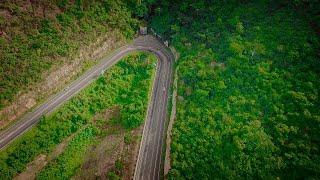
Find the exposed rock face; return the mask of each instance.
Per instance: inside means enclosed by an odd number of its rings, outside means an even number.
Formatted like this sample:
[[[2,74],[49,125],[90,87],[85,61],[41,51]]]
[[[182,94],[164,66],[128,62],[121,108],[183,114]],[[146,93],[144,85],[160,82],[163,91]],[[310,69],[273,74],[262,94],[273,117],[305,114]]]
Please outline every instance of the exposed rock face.
[[[27,105],[25,105],[27,109],[31,109],[35,104],[36,106],[36,102],[35,99],[31,98],[29,98],[28,100],[27,98],[26,104]]]
[[[4,129],[7,126],[12,122],[19,118],[36,105],[41,99],[46,99],[63,88],[66,84],[70,82],[75,78],[85,69],[86,63],[97,63],[99,59],[103,57],[107,53],[119,47],[124,44],[124,40],[118,31],[107,33],[107,34],[101,37],[95,42],[87,46],[80,48],[78,55],[74,58],[70,59],[64,58],[63,61],[64,63],[52,68],[49,72],[44,73],[42,79],[45,79],[36,85],[31,87],[27,91],[19,93],[11,104],[1,110],[0,111],[0,130]]]

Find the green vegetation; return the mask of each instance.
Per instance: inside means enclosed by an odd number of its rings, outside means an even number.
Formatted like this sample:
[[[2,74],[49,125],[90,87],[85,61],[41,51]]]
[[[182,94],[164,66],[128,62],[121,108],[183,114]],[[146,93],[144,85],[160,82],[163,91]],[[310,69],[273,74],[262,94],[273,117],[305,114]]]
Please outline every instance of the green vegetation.
[[[113,180],[117,180],[124,179],[122,178],[124,169],[124,165],[121,161],[117,160],[115,163],[115,165],[114,169],[108,172],[107,173],[106,175],[107,179]]]
[[[178,77],[177,117],[174,125],[171,149],[172,167],[169,174],[170,179],[320,179],[320,173],[320,70],[319,53],[320,5],[318,0],[297,0],[291,1],[259,0],[199,1],[183,0],[138,1],[128,0],[78,0],[72,1],[62,0],[48,1],[30,1],[30,6],[24,6],[16,1],[6,1],[0,4],[0,109],[12,101],[17,93],[40,81],[41,74],[54,66],[63,63],[62,57],[70,57],[82,44],[86,44],[109,31],[117,31],[127,39],[133,38],[141,18],[150,18],[150,25],[174,46],[181,55],[177,63]],[[119,107],[120,111],[119,123],[126,129],[138,127],[144,118],[148,92],[153,71],[154,58],[140,54],[126,58],[91,85],[52,114],[43,118],[37,126],[19,138],[7,148],[0,152],[0,179],[9,179],[25,169],[26,164],[42,153],[48,153],[64,139],[74,133],[79,132],[71,141],[66,150],[37,175],[41,179],[66,179],[74,175],[84,161],[83,156],[88,148],[98,137],[107,134],[100,129],[104,121],[91,122],[94,115],[110,107]],[[115,171],[105,174],[110,179],[120,179],[118,171],[123,171],[123,164],[118,160]],[[131,143],[132,137],[128,133],[124,138],[125,143]]]
[[[85,155],[87,149],[90,144],[94,140],[95,130],[93,127],[87,127],[78,134],[72,140],[69,144],[67,149],[56,159],[48,165],[46,166],[44,170],[41,171],[37,178],[38,179],[70,179],[75,172],[79,167],[83,161],[85,157],[84,155]]]
[[[315,33],[318,29],[314,25],[318,21],[312,21],[319,17],[304,12],[318,12],[320,5],[313,1],[276,2],[264,1],[189,1],[170,1],[162,0],[157,5],[155,15],[152,19],[151,26],[165,37],[171,39],[171,43],[180,53],[180,58],[177,63],[179,80],[178,87],[177,118],[174,125],[171,150],[172,168],[169,174],[169,179],[274,179],[278,177],[282,179],[299,179],[306,178],[316,179],[320,177],[320,107],[319,94],[320,84],[319,39]]]
[[[112,172],[108,172],[106,176],[108,179],[113,180],[121,180],[121,178],[115,173],[111,171]]]
[[[105,75],[101,77],[50,115],[42,118],[39,124],[30,131],[26,133],[11,144],[4,150],[0,152],[0,179],[9,179],[18,173],[23,171],[28,163],[41,153],[48,153],[65,138],[76,132],[85,125],[89,123],[89,126],[81,130],[72,140],[65,151],[46,167],[39,175],[39,179],[65,179],[72,176],[81,165],[83,161],[83,154],[87,151],[86,147],[96,138],[100,135],[104,135],[101,122],[95,123],[91,122],[93,116],[98,113],[108,108],[116,106],[120,108],[120,114],[119,123],[126,129],[130,130],[140,125],[144,120],[147,107],[148,96],[154,71],[155,57],[143,53],[129,56],[107,71]]]
[[[115,31],[119,32],[128,39],[132,38],[138,28],[139,22],[136,17],[141,17],[149,10],[145,7],[152,2],[139,2],[128,0],[77,0],[73,1],[63,0],[56,0],[52,1],[42,0],[33,1],[2,1],[0,4],[0,103],[0,109],[7,105],[14,99],[16,94],[27,89],[31,86],[42,80],[41,75],[55,65],[63,63],[65,57],[70,57],[82,46],[91,42],[103,35]]]

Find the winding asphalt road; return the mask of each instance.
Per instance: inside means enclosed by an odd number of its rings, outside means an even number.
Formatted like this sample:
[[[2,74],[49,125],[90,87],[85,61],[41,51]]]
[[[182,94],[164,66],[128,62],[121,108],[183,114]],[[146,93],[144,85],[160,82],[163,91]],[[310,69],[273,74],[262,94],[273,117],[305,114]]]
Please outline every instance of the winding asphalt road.
[[[158,42],[160,41],[155,42],[153,38],[152,45],[152,49],[148,49],[156,54],[159,60],[157,67],[157,71],[154,83],[153,88],[152,98],[149,104],[148,109],[147,115],[145,123],[138,157],[134,175],[134,179],[137,180],[159,179],[162,177],[160,175],[162,171],[162,157],[163,147],[165,136],[164,132],[165,130],[165,122],[167,118],[167,108],[169,92],[172,78],[172,65],[174,58],[173,54],[164,46]],[[140,47],[145,43],[143,42],[148,42],[148,36],[138,40],[134,43]]]
[[[154,53],[158,59],[156,76],[153,86],[152,95],[149,103],[148,110],[143,132],[138,158],[134,175],[134,179],[140,180],[155,179],[160,179],[160,175],[162,171],[162,150],[165,136],[165,122],[167,118],[167,108],[169,92],[172,76],[172,65],[174,60],[174,56],[168,48],[162,44],[159,40],[152,36],[146,35],[137,38],[130,44],[117,50],[112,54],[102,60],[100,64],[92,68],[62,91],[44,103],[28,114],[15,124],[0,134],[0,149],[2,149],[20,135],[22,134],[38,123],[41,116],[52,111],[76,94],[82,89],[88,85],[98,77],[102,73],[116,63],[123,57],[129,53],[135,51],[148,51]]]

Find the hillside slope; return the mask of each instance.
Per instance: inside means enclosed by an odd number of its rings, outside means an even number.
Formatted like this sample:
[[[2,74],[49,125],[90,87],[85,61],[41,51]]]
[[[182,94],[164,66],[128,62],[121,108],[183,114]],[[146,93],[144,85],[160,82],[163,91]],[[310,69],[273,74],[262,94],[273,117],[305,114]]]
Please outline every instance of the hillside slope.
[[[172,44],[180,54],[178,62],[178,86],[177,117],[173,127],[171,150],[171,158],[172,168],[169,173],[169,179],[262,179],[277,178],[286,179],[313,178],[320,178],[320,110],[319,96],[320,84],[319,39],[315,33],[317,21],[309,21],[316,19],[316,15],[306,14],[308,1],[294,1],[301,4],[300,8],[288,1],[204,1],[170,1],[162,0],[155,9],[155,15],[151,22],[152,27],[165,37],[170,38]],[[314,8],[320,8],[319,4],[308,4]]]
[[[62,88],[65,84],[73,79],[107,53],[122,45],[126,41],[131,39],[140,23],[138,18],[144,15],[148,10],[146,6],[148,3],[124,0],[112,1],[95,0],[97,1],[80,0],[72,1],[62,0],[48,1],[44,0],[38,1],[25,1],[19,0],[11,1],[7,0],[0,3],[0,117],[0,127],[1,129],[33,107],[40,101]]]

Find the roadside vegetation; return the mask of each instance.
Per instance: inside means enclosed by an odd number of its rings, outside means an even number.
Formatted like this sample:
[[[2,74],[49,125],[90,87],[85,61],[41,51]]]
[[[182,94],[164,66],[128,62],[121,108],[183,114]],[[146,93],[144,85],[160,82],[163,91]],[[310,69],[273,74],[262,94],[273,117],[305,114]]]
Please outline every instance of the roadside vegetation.
[[[97,129],[91,126],[90,126],[80,131],[80,133],[76,135],[68,145],[67,149],[64,151],[62,155],[58,156],[55,160],[45,167],[46,168],[42,171],[40,173],[37,177],[37,179],[69,179],[73,176],[75,172],[81,165],[85,157],[86,152],[89,145],[93,143],[95,135],[97,134],[96,130]]]
[[[252,1],[172,1],[162,0],[155,6],[155,15],[152,19],[151,26],[164,37],[171,39],[171,43],[181,55],[177,63],[179,80],[178,84],[177,117],[174,123],[171,150],[171,156],[172,168],[169,173],[169,179],[276,179],[316,179],[320,177],[320,110],[319,91],[320,87],[319,36],[319,13],[320,4],[315,1]]]
[[[127,131],[129,131],[141,125],[144,120],[148,103],[149,91],[152,85],[151,81],[155,72],[156,57],[143,53],[138,53],[129,56],[120,61],[92,84],[55,111],[53,113],[42,118],[39,124],[23,135],[16,140],[5,149],[0,152],[0,179],[10,179],[18,173],[24,171],[27,164],[40,154],[46,154],[51,152],[63,139],[80,130],[70,142],[64,152],[46,166],[38,175],[38,179],[67,179],[73,176],[80,167],[84,160],[84,154],[89,150],[86,148],[95,143],[99,137],[103,137],[108,133],[104,131],[104,124],[103,120],[93,122],[92,119],[98,113],[110,108],[115,107],[119,110],[119,116],[111,122],[118,124]]]

